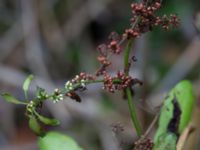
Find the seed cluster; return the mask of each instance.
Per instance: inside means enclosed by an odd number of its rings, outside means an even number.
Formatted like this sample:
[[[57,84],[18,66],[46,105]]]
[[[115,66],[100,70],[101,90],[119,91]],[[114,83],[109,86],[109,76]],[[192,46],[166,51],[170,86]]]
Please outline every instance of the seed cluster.
[[[120,84],[115,84],[115,89],[120,90],[122,90],[126,88],[127,87],[131,86],[132,84],[133,78],[130,76],[126,76],[125,73],[118,71],[117,76],[116,78],[120,80],[121,81]]]
[[[151,139],[147,138],[142,138],[140,139],[134,143],[134,149],[132,150],[152,150],[153,146],[153,141]]]
[[[111,32],[111,33],[108,38],[109,39],[109,43],[106,45],[107,44],[102,44],[97,47],[97,49],[99,52],[99,57],[98,55],[97,60],[100,62],[101,66],[98,70],[97,69],[96,76],[98,76],[103,75],[107,73],[106,69],[111,65],[111,61],[108,58],[110,54],[120,54],[122,51],[122,49],[120,45],[120,41],[121,39],[119,35],[115,32]]]
[[[75,76],[76,77],[71,80],[72,81],[67,81],[65,85],[65,89],[68,91],[65,93],[65,96],[69,97],[77,102],[81,102],[81,98],[79,96],[76,92],[77,90],[82,91],[86,90],[86,86],[87,82],[92,81],[93,81],[97,78],[96,77],[90,74],[84,73],[86,72],[81,72],[80,74]]]
[[[114,92],[114,85],[113,87],[114,83],[113,85],[113,79],[109,74],[105,74],[104,77],[104,84],[103,89],[107,90],[112,93]]]
[[[125,32],[123,36],[127,38],[132,38],[140,36],[143,33],[145,33],[152,30],[154,26],[160,26],[164,29],[168,30],[171,24],[173,27],[177,27],[178,23],[179,25],[179,20],[176,15],[172,14],[168,17],[167,15],[163,15],[162,17],[156,15],[156,11],[161,8],[161,3],[159,2],[155,2],[153,3],[148,5],[144,3],[132,3],[131,5],[132,11],[132,15],[133,15],[131,19],[132,26],[136,23],[138,22],[139,23],[135,25],[134,28],[132,28],[125,30]],[[137,19],[138,17],[138,21]]]
[[[67,81],[65,85],[65,89],[67,89],[69,91],[76,90],[76,87],[73,85],[77,84],[80,84],[79,89],[80,87],[85,88],[86,86],[86,82],[89,81],[93,81],[97,78],[96,77],[90,74],[84,73],[86,72],[81,72],[80,74],[75,76],[76,77],[71,80],[72,81]]]
[[[81,72],[78,76],[77,74],[75,78],[71,80],[73,84],[74,83],[77,83],[89,80],[95,80],[96,79],[93,75],[85,73],[86,72]]]
[[[170,26],[175,27],[177,27],[179,23],[179,20],[176,15],[172,14],[170,16],[164,15],[160,17],[155,13],[161,8],[161,4],[158,0],[156,1],[150,2],[146,0],[142,1],[144,2],[138,3],[132,3],[131,6],[132,12],[132,16],[130,20],[130,27],[126,29],[122,35],[118,35],[116,32],[112,32],[108,38],[108,43],[106,44],[102,44],[97,47],[98,52],[99,50],[99,55],[97,58],[101,65],[101,67],[97,70],[96,75],[97,76],[103,76],[105,80],[104,84],[104,88],[107,89],[111,92],[113,92],[115,88],[113,87],[111,83],[113,78],[109,75],[107,75],[107,68],[112,65],[112,63],[109,59],[110,55],[119,55],[122,51],[123,50],[122,46],[121,46],[123,42],[130,39],[139,37],[143,34],[152,30],[154,28],[152,27],[161,26],[163,29],[168,30]],[[118,86],[119,89],[123,89],[123,87]],[[134,61],[136,60],[134,56]]]
[[[133,83],[134,79],[130,76],[125,75],[125,73],[120,71],[118,71],[117,76],[112,77],[108,74],[104,74],[104,84],[103,89],[104,89],[112,93],[113,93],[117,90],[119,90],[119,91],[124,89],[132,85],[133,85]]]

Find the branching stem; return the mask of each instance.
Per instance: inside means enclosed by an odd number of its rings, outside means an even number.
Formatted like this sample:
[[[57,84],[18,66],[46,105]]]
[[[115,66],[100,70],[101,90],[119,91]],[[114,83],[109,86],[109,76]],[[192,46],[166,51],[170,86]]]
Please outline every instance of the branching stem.
[[[127,87],[125,90],[128,101],[129,110],[131,115],[131,118],[133,123],[138,136],[140,137],[142,134],[142,129],[139,121],[137,115],[135,106],[133,102],[133,98],[132,96],[130,87]],[[125,47],[124,60],[124,70],[126,75],[129,75],[129,60],[130,52],[132,47],[133,39],[130,39],[127,44],[126,49]]]

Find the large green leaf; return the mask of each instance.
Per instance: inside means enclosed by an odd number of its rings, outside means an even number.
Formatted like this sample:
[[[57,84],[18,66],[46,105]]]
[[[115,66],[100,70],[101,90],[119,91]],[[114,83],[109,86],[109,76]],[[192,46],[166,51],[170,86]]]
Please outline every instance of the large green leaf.
[[[168,95],[165,99],[162,107],[160,113],[159,121],[159,125],[155,135],[154,138],[154,146],[153,150],[163,150],[167,149],[170,150],[174,150],[174,148],[178,139],[178,136],[181,134],[188,124],[191,118],[192,112],[194,105],[195,99],[194,92],[192,86],[192,85],[189,81],[185,80],[184,80],[179,83],[170,91]],[[171,149],[167,148],[170,144],[171,148]],[[175,136],[177,138],[171,138]],[[160,148],[163,147],[162,149]]]
[[[0,95],[7,101],[7,102],[15,104],[20,104],[25,105],[28,103],[22,102],[20,101],[15,98],[15,97],[8,93],[4,93]]]
[[[24,82],[23,87],[24,92],[26,100],[27,98],[28,100],[28,90],[32,80],[33,80],[33,75],[29,75]]]
[[[159,137],[159,141],[154,144],[153,150],[176,150],[176,146],[177,136],[175,134],[171,133],[165,133],[167,134],[162,134],[160,138]]]
[[[44,137],[40,137],[39,140],[39,146],[40,150],[83,150],[83,149],[79,147],[77,143],[70,137],[60,133],[56,132],[48,132]]]

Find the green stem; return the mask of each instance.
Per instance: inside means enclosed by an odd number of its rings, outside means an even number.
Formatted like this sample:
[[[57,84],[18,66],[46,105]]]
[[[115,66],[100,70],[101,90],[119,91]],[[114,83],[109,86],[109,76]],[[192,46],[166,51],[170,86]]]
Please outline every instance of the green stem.
[[[131,91],[130,88],[126,88],[126,93],[128,101],[129,110],[130,112],[132,121],[136,130],[138,136],[141,136],[142,134],[142,129],[139,121],[137,116],[136,109],[133,102],[132,97]]]
[[[129,73],[129,68],[128,70],[129,66],[129,57],[132,45],[133,41],[134,40],[129,40],[125,49],[124,60],[124,70],[126,75],[130,74]]]
[[[66,88],[62,89],[61,88],[61,93],[64,94],[65,94],[72,91],[77,88],[81,86],[81,83],[76,83],[76,84],[73,85],[73,88],[69,90],[70,89],[64,89]],[[104,81],[104,79],[99,79],[95,80],[86,80],[82,82],[83,83],[87,84],[86,85],[98,83],[103,83]],[[113,84],[117,84],[121,83],[121,80],[119,79],[114,79],[113,82]],[[46,99],[42,100],[44,101],[48,99],[51,99],[54,95],[54,93],[50,94]]]
[[[132,121],[136,130],[138,136],[141,136],[142,134],[142,129],[139,121],[137,116],[136,109],[133,102],[133,98],[132,96],[130,87],[127,87],[125,90],[128,101],[129,110],[130,112]],[[126,75],[129,75],[129,58],[132,45],[133,41],[131,38],[128,42],[128,43],[125,50],[124,59],[124,70]]]

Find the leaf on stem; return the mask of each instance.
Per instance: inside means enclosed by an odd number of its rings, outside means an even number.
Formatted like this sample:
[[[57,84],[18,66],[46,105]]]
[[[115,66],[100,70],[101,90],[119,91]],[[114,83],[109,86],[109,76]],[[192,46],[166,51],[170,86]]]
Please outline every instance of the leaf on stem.
[[[30,116],[29,119],[29,126],[30,128],[34,133],[38,135],[42,135],[42,133],[43,133],[40,125],[38,121],[35,116]]]
[[[38,121],[39,120],[43,123],[47,125],[50,125],[55,126],[60,124],[60,121],[56,119],[48,118],[43,116],[39,114],[35,111],[36,112],[34,112],[37,117],[38,117]]]
[[[27,105],[27,103],[23,102],[22,102],[19,100],[15,98],[15,97],[8,93],[4,93],[0,95],[4,98],[2,99],[5,99],[7,102],[15,104]]]
[[[26,100],[27,98],[28,100],[28,90],[32,81],[34,76],[33,75],[29,75],[24,82],[23,87],[24,92]]]

